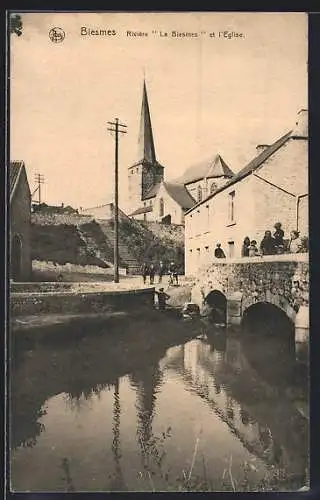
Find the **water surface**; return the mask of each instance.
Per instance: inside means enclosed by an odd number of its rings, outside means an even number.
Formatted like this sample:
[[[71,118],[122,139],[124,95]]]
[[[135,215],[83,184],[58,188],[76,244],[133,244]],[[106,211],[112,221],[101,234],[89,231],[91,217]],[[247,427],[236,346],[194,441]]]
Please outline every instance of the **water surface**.
[[[231,490],[297,489],[304,484],[308,463],[308,436],[306,367],[296,364],[292,334],[281,331],[265,333],[254,324],[254,331],[229,332],[199,321],[185,322],[175,317],[156,313],[144,318],[115,318],[101,325],[85,324],[66,328],[46,329],[35,335],[16,332],[11,373],[11,483],[14,491],[118,491]]]

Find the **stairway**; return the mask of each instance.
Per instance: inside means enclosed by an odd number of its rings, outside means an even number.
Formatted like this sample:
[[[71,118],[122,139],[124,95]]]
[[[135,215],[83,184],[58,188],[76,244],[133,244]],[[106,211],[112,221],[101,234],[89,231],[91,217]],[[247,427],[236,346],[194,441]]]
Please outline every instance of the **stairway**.
[[[84,242],[86,246],[86,251],[93,255],[105,263],[110,267],[112,267],[114,262],[110,262],[110,256],[107,252],[100,248],[93,236],[86,230],[86,231],[82,229],[80,225],[77,225],[77,229],[79,236]]]
[[[121,237],[119,234],[119,250],[120,264],[127,267],[128,274],[134,275],[135,274],[140,274],[140,270],[141,266],[136,258],[133,256],[128,247],[121,239]],[[98,220],[99,224],[109,244],[112,246],[114,241],[114,230],[108,221]]]

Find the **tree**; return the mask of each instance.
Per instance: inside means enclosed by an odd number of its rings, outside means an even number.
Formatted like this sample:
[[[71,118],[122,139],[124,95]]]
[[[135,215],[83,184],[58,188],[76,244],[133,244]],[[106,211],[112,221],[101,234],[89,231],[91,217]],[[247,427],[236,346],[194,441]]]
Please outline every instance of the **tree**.
[[[10,33],[13,33],[17,35],[17,36],[21,36],[22,35],[22,31],[23,25],[21,17],[19,14],[15,14],[10,16],[10,22],[9,20],[10,26]]]

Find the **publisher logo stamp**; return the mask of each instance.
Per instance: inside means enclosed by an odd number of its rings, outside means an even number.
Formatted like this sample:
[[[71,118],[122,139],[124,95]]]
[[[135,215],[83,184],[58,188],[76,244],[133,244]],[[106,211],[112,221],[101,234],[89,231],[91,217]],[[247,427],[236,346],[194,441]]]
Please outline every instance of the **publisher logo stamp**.
[[[49,36],[50,40],[54,43],[62,43],[65,38],[65,33],[63,29],[58,27],[53,27],[49,32]]]

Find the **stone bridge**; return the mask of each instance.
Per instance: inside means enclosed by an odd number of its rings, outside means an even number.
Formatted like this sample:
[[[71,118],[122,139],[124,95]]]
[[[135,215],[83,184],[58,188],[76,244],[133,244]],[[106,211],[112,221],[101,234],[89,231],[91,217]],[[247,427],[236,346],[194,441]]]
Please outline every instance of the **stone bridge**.
[[[296,330],[296,339],[300,336],[304,342],[308,337],[309,329],[309,256],[306,252],[299,254],[288,254],[236,259],[217,259],[205,269],[202,269],[194,284],[192,291],[192,301],[199,305],[202,311],[206,305],[215,305],[215,300],[221,305],[225,300],[226,321],[228,325],[239,325],[249,308],[258,303],[269,303],[282,310],[295,326]]]

